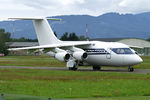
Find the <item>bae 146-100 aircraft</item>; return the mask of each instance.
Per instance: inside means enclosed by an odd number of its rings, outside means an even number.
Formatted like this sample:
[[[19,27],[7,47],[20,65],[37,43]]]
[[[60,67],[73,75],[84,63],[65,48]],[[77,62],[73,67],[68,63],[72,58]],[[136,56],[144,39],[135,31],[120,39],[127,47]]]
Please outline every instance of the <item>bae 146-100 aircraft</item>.
[[[62,41],[56,38],[48,22],[48,20],[58,20],[60,19],[44,18],[10,18],[8,19],[15,20],[33,20],[34,25],[38,40],[39,44],[39,46],[28,47],[18,48],[11,48],[8,50],[22,50],[35,49],[39,49],[45,51],[46,53],[47,54],[55,58],[60,61],[65,62],[66,62],[66,66],[70,69],[68,70],[77,70],[78,66],[93,66],[93,70],[100,70],[101,68],[101,66],[116,66],[121,67],[128,66],[128,71],[132,72],[135,69],[131,66],[133,66],[142,62],[144,61],[138,56],[134,50],[130,48],[130,46],[120,43],[115,42],[111,42],[91,41]]]

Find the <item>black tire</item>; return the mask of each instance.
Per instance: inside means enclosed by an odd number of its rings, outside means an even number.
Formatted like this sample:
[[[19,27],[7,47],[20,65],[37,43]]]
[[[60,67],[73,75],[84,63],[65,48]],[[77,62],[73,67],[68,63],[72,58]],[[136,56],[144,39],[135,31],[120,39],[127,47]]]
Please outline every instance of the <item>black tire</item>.
[[[72,70],[76,71],[78,69],[75,67],[74,66]]]
[[[93,66],[93,70],[96,71],[101,70],[101,67],[99,66]]]
[[[69,70],[72,70],[72,67],[69,67]]]
[[[135,71],[134,70],[134,68],[131,68],[131,72]]]
[[[133,72],[134,70],[134,68],[128,68],[129,73],[130,72]]]
[[[69,67],[69,71],[70,70],[76,71],[78,69],[75,67]]]

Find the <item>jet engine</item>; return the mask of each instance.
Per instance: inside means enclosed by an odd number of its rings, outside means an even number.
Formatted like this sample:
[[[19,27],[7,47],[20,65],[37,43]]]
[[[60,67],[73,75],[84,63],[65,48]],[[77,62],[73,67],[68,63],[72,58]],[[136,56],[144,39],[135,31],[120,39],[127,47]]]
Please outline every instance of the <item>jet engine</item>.
[[[55,58],[60,61],[65,62],[67,62],[70,58],[70,54],[69,54],[66,52],[59,52],[55,54]]]
[[[88,54],[84,51],[77,51],[73,53],[73,57],[78,60],[80,61],[84,60],[88,58]]]
[[[52,57],[55,57],[55,53],[51,51],[47,52],[46,54]]]

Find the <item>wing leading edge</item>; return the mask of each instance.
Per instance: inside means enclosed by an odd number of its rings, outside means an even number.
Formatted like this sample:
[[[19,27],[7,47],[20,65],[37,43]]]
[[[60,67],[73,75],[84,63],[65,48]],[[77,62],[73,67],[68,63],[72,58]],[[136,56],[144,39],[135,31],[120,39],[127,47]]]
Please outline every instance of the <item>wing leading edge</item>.
[[[51,48],[60,48],[65,47],[78,46],[85,46],[93,44],[89,41],[83,41],[81,42],[69,42],[58,44],[45,45],[37,46],[28,47],[16,48],[10,48],[7,50],[11,51],[24,50],[34,49],[38,49]]]

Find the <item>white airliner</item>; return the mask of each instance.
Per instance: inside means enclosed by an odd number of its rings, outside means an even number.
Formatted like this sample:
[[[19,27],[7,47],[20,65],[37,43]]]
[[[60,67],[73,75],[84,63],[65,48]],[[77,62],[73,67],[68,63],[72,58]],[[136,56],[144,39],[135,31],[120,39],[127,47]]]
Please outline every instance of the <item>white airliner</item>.
[[[93,66],[93,70],[100,70],[101,68],[101,66],[116,66],[121,67],[128,66],[128,71],[132,72],[135,69],[131,66],[133,66],[142,62],[144,61],[137,55],[133,49],[132,49],[127,45],[120,43],[114,42],[110,42],[90,41],[62,41],[56,38],[47,20],[58,20],[60,19],[44,18],[8,18],[12,20],[14,19],[17,20],[33,20],[34,25],[38,40],[40,46],[27,47],[21,48],[11,48],[8,50],[17,50],[36,49],[41,49],[46,52],[46,54],[52,56],[58,60],[64,62],[66,62],[66,66],[70,69],[68,70],[77,70],[78,66]]]

